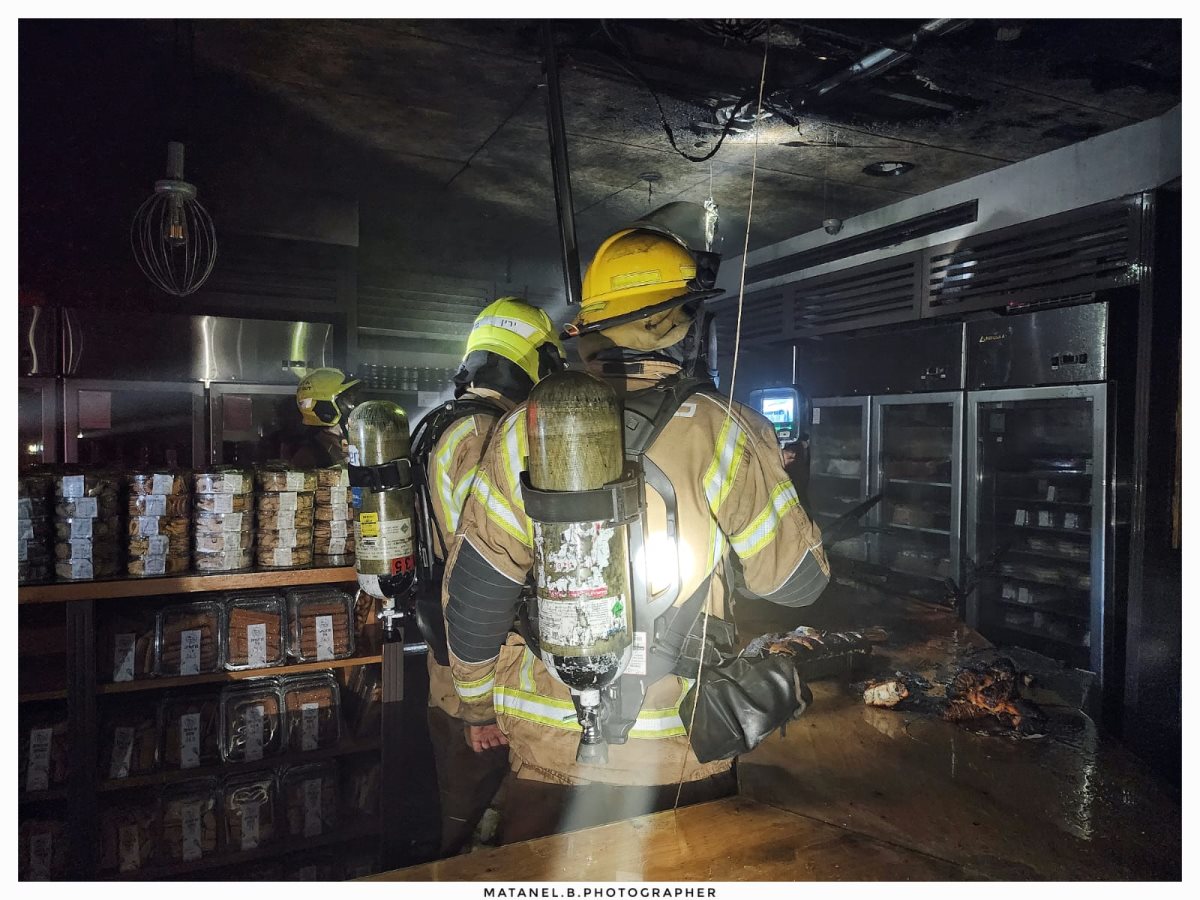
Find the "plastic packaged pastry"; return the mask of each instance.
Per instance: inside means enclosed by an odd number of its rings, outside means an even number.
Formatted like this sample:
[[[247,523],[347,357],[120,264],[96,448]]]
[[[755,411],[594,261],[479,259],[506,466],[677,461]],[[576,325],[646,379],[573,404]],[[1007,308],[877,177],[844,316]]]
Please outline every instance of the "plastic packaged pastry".
[[[96,649],[97,680],[103,683],[135,680],[154,676],[155,667],[156,611],[123,610],[110,612],[106,610],[99,618]]]
[[[66,823],[58,819],[41,818],[26,820],[20,823],[18,834],[18,880],[55,880],[63,878],[67,872],[69,852]]]
[[[264,492],[257,495],[257,501],[256,508],[259,515],[285,511],[312,510],[314,505],[315,492]]]
[[[264,668],[281,665],[286,662],[286,600],[280,592],[263,591],[232,593],[225,600],[224,636],[226,669],[232,670]]]
[[[160,720],[162,724],[163,739],[161,759],[164,768],[170,770],[186,769],[214,765],[221,761],[220,748],[221,721],[219,695],[211,690],[203,693],[177,694],[162,699]]]
[[[280,680],[284,706],[285,748],[287,752],[307,752],[337,745],[340,738],[340,691],[338,683],[331,673],[293,676]]]
[[[221,691],[221,718],[222,722],[221,755],[224,762],[253,761],[278,754],[282,747],[282,708],[278,679],[263,678],[228,687]]]
[[[99,739],[98,776],[102,779],[119,780],[153,772],[158,768],[160,728],[158,705],[143,701],[119,706],[111,704],[102,709]]]
[[[249,568],[253,563],[253,553],[248,550],[232,550],[206,551],[197,549],[194,554],[194,568],[201,573],[212,572],[228,572]]]
[[[349,488],[349,476],[347,468],[344,464],[316,469],[318,490],[333,487],[342,487]]]
[[[275,530],[291,530],[299,532],[311,530],[314,523],[314,510],[310,509],[282,510],[259,512],[257,518],[257,527],[259,532]]]
[[[277,547],[272,549],[261,549],[257,552],[256,559],[257,565],[264,568],[287,568],[306,567],[311,565],[313,561],[313,556],[311,548],[293,548]]]
[[[130,495],[185,496],[191,492],[191,475],[184,470],[158,470],[160,471],[148,470],[135,471],[126,476]]]
[[[36,715],[21,724],[19,750],[20,790],[25,793],[36,793],[65,785],[69,775],[69,746],[67,721],[65,711],[60,714],[50,713]]]
[[[352,596],[346,592],[325,588],[296,588],[287,591],[289,628],[289,655],[300,662],[333,660],[352,656],[355,648],[355,634]]]
[[[48,475],[26,474],[18,478],[18,580],[20,584],[37,583],[49,580],[53,574],[53,555],[51,546],[55,531],[50,495],[52,480]]]
[[[193,508],[198,513],[222,514],[231,513],[245,513],[253,509],[253,494],[211,493],[198,493],[193,496]]]
[[[279,837],[277,782],[273,772],[269,770],[228,776],[223,785],[223,798],[224,844],[230,852],[250,851],[270,844]]]
[[[193,473],[193,490],[195,494],[209,494],[220,493],[240,495],[253,493],[254,487],[253,475],[251,471],[234,466],[219,466],[200,472]]]
[[[128,516],[140,516],[144,515],[173,517],[190,516],[192,509],[192,498],[190,494],[168,495],[140,495],[131,493],[126,503]]]
[[[219,787],[216,778],[204,778],[178,784],[164,789],[162,803],[162,850],[164,859],[174,862],[190,862],[214,855],[219,849]]]
[[[233,551],[235,555],[239,551],[249,551],[254,546],[254,534],[252,530],[202,530],[198,529],[194,536],[193,543],[196,551],[201,553],[227,551]]]
[[[278,548],[311,548],[313,536],[311,529],[294,528],[290,529],[273,529],[263,528],[258,531],[257,540],[258,548],[261,552]]]
[[[222,616],[222,607],[219,601],[203,601],[189,604],[166,607],[159,613],[157,645],[157,673],[166,676],[186,676],[218,671],[222,663],[220,640]]]
[[[284,770],[281,780],[288,835],[294,838],[313,838],[328,833],[336,828],[338,817],[338,772],[336,764],[332,761],[289,767]]]
[[[139,871],[155,864],[162,827],[159,805],[154,799],[147,797],[133,803],[125,801],[108,805],[99,813],[98,850],[98,866],[101,871],[127,873]]]
[[[255,469],[255,479],[258,490],[266,492],[314,492],[319,484],[317,471],[291,468],[282,463],[269,463]]]

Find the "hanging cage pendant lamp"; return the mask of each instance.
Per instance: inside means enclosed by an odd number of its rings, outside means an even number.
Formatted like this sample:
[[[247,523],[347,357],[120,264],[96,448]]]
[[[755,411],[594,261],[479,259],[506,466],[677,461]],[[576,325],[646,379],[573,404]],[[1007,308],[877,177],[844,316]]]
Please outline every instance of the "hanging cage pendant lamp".
[[[154,193],[136,211],[131,230],[131,243],[136,262],[148,279],[163,291],[176,296],[186,296],[200,288],[211,274],[217,255],[217,242],[212,218],[196,198],[196,187],[183,179],[184,165],[184,144],[177,142],[168,142],[167,178],[155,182]]]

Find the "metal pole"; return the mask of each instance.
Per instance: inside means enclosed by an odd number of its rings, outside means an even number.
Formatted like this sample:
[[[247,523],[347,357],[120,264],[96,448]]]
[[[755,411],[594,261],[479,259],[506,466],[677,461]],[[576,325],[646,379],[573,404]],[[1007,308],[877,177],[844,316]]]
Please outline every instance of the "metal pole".
[[[572,199],[566,136],[563,118],[558,64],[551,21],[543,20],[542,25],[544,52],[543,66],[548,89],[547,100],[547,114],[552,166],[564,278],[568,305],[579,305],[581,296],[581,278]]]

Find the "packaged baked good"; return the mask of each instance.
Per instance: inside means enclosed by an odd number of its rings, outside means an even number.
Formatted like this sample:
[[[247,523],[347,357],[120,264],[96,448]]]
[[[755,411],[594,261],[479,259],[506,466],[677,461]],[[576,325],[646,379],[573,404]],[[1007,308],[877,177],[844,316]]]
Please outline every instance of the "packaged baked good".
[[[103,494],[97,497],[55,498],[53,511],[56,518],[68,518],[77,517],[107,519],[115,519],[120,516],[122,509],[117,495]]]
[[[193,496],[192,501],[193,509],[198,513],[221,514],[250,512],[253,507],[253,494],[237,494],[214,492],[212,493],[198,493]]]
[[[273,772],[268,770],[227,777],[223,785],[224,843],[230,852],[248,851],[269,845],[279,837],[277,782]]]
[[[315,494],[311,492],[264,492],[257,495],[256,508],[259,515],[283,511],[313,510]]]
[[[342,487],[349,488],[349,480],[348,469],[344,464],[316,469],[317,487],[318,491],[332,487]]]
[[[161,759],[164,769],[175,770],[214,765],[220,763],[221,721],[219,695],[211,690],[203,693],[176,694],[168,696],[162,700],[160,718],[163,736]]]
[[[128,519],[128,536],[133,537],[148,537],[152,536],[181,538],[187,540],[192,520],[188,517],[147,516],[135,516]]]
[[[65,878],[70,857],[66,827],[63,820],[48,818],[22,820],[18,832],[18,880],[56,880]]]
[[[125,477],[131,495],[185,496],[191,492],[191,474],[181,470],[142,470],[130,473]]]
[[[183,574],[190,570],[190,556],[171,555],[167,556],[147,555],[130,558],[126,565],[127,574],[132,577],[140,577]]]
[[[355,519],[355,511],[353,505],[349,503],[343,506],[323,505],[318,503],[314,509],[314,519],[317,523],[326,522],[333,522],[352,523]]]
[[[249,550],[236,550],[232,549],[211,551],[196,549],[194,553],[193,564],[195,569],[200,573],[215,572],[228,572],[249,568],[253,563],[253,553]]]
[[[341,555],[346,554],[353,555],[355,542],[353,528],[351,522],[336,520],[338,521],[319,521],[315,523],[313,530],[313,550],[316,555]]]
[[[283,665],[286,661],[286,601],[280,592],[263,591],[230,594],[225,600],[224,634],[225,654],[225,668],[229,670],[254,669]]]
[[[299,509],[297,510],[280,510],[264,512],[259,512],[257,516],[257,528],[259,532],[274,530],[290,530],[300,532],[306,532],[312,529],[314,522],[314,509]]]
[[[281,780],[288,835],[294,838],[313,838],[330,832],[336,827],[338,819],[338,771],[335,762],[331,760],[323,762],[289,767],[284,770]]]
[[[221,714],[222,726],[221,753],[223,761],[253,761],[277,754],[282,750],[282,706],[278,679],[263,678],[227,687],[221,691]]]
[[[122,477],[115,473],[94,471],[90,472],[71,471],[54,477],[54,493],[57,498],[68,500],[83,498],[114,499],[118,497],[122,484]]]
[[[52,479],[47,475],[25,474],[18,479],[18,580],[20,584],[38,583],[49,580],[53,575],[53,553],[51,545],[55,534],[53,514],[50,498]]]
[[[203,778],[170,786],[163,791],[162,806],[162,857],[171,862],[191,862],[217,854],[218,848],[220,792],[216,778]]]
[[[268,463],[255,469],[255,479],[258,490],[266,492],[311,492],[316,490],[318,485],[317,471],[292,468],[283,463]]]
[[[260,528],[257,535],[257,546],[260,551],[271,550],[278,548],[311,548],[313,535],[311,529],[301,529],[297,528],[283,529]]]
[[[95,546],[99,542],[101,546],[116,548],[125,533],[119,518],[115,516],[108,518],[65,516],[55,518],[54,533],[56,542],[70,549],[71,541],[86,542],[88,546]],[[60,558],[70,558],[72,553],[60,554]]]
[[[133,873],[154,865],[159,848],[162,826],[159,804],[148,796],[133,803],[124,800],[119,803],[114,802],[100,811],[98,836],[98,868],[103,872]]]
[[[32,716],[21,723],[19,752],[20,780],[20,790],[25,793],[35,793],[64,786],[69,776],[69,748],[67,718],[64,712],[50,711]]]
[[[281,689],[284,705],[285,748],[287,752],[306,752],[337,745],[341,734],[340,691],[338,683],[331,673],[290,676],[281,680]]]
[[[190,517],[147,516],[131,516],[128,526],[129,537],[127,542],[128,558],[126,569],[128,574],[134,577],[184,573],[189,569],[191,561],[190,544],[189,540],[191,523]]]
[[[194,549],[199,552],[240,551],[249,551],[254,546],[254,531],[248,528],[244,530],[202,530],[198,528],[193,539]]]
[[[222,662],[220,642],[222,607],[219,601],[203,601],[188,604],[166,607],[159,612],[157,639],[157,674],[167,676],[186,676],[218,671]]]
[[[119,704],[110,704],[102,709],[99,731],[99,778],[118,780],[153,772],[158,768],[159,758],[160,728],[158,705],[147,701]]]
[[[119,610],[107,612],[100,617],[97,630],[96,658],[97,680],[101,682],[130,681],[154,676],[156,624],[156,611]]]
[[[234,466],[218,466],[193,474],[193,493],[198,494],[212,494],[216,493],[235,494],[249,494],[253,492],[254,483],[251,471]]]
[[[291,568],[312,566],[313,556],[311,547],[276,547],[272,549],[258,549],[256,556],[256,562],[259,567],[266,568]]]
[[[189,556],[191,546],[190,535],[166,535],[161,534],[144,537],[131,537],[128,542],[128,548],[131,559],[149,555],[178,556]]]
[[[297,588],[287,591],[289,627],[289,655],[300,662],[333,660],[353,656],[355,644],[355,629],[353,625],[353,597],[346,592],[325,588]]]
[[[144,515],[176,517],[189,516],[192,511],[192,498],[191,494],[165,495],[149,495],[129,494],[126,506],[128,515],[132,517]]]

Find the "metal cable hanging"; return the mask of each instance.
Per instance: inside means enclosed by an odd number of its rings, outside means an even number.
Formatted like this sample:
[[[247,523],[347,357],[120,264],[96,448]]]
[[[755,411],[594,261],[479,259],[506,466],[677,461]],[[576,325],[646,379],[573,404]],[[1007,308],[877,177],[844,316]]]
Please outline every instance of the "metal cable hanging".
[[[167,178],[155,181],[154,192],[137,210],[131,228],[131,244],[136,262],[148,279],[162,290],[175,296],[186,296],[200,288],[212,272],[218,250],[214,224],[209,214],[196,198],[196,186],[184,180],[184,144],[176,142],[168,142]]]

